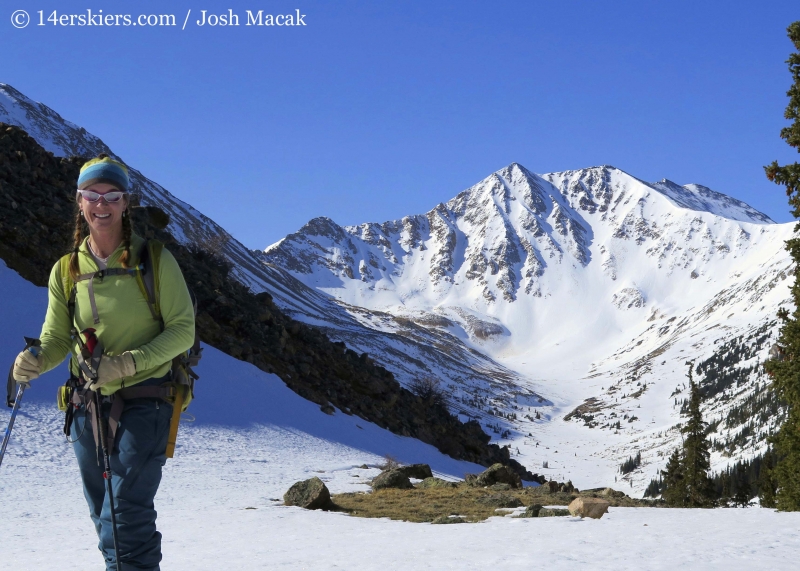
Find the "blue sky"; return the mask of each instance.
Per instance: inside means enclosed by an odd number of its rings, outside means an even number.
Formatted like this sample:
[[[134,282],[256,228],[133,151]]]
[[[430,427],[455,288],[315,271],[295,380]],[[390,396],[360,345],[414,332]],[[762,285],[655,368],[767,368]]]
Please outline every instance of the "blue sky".
[[[263,248],[317,216],[328,216],[341,224],[388,220],[425,211],[515,160],[537,173],[611,164],[641,179],[699,183],[744,200],[782,223],[791,219],[783,190],[765,180],[762,167],[773,160],[792,162],[798,157],[779,137],[790,79],[785,62],[792,48],[784,29],[800,16],[797,0],[750,2],[661,2],[361,1],[163,2],[15,0],[0,12],[0,82],[8,83],[100,137],[128,163],[219,222],[248,247]],[[106,14],[176,14],[176,27],[73,27],[37,26],[39,13],[80,14],[89,9]],[[246,27],[247,10],[276,14],[303,13],[306,27]],[[239,27],[196,26],[202,9],[222,15],[230,9],[240,17]],[[24,29],[14,29],[9,16],[16,9],[28,10],[34,22]],[[190,8],[189,24],[181,29]]]

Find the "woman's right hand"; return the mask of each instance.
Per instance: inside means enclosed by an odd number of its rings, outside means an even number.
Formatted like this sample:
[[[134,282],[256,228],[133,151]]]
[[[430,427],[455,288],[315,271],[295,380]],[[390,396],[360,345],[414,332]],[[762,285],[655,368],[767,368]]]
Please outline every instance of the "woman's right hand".
[[[42,366],[42,359],[41,354],[36,355],[28,349],[24,349],[17,357],[14,364],[12,375],[15,381],[26,384],[40,375]]]

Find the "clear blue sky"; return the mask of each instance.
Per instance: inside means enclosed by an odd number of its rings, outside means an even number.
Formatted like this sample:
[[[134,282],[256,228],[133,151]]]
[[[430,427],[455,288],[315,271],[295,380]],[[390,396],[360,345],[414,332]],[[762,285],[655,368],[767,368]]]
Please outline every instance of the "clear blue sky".
[[[320,214],[343,224],[388,220],[426,211],[514,160],[539,173],[611,164],[645,180],[670,179],[681,184],[700,183],[750,203],[780,222],[790,221],[785,193],[764,178],[762,166],[775,159],[785,163],[799,158],[779,137],[790,79],[785,62],[792,48],[784,29],[800,16],[798,0],[750,2],[689,1],[584,2],[438,1],[329,1],[194,2],[13,0],[0,11],[0,82],[6,82],[100,137],[126,161],[220,223],[247,246],[262,249]],[[177,27],[67,27],[37,26],[39,15],[85,13],[87,8],[107,14],[176,14]],[[247,9],[271,14],[303,12],[306,27],[246,27]],[[239,27],[196,26],[201,11],[239,14]],[[14,29],[9,18],[17,8],[30,12],[33,22],[25,29]],[[187,27],[181,30],[188,9],[192,10]]]

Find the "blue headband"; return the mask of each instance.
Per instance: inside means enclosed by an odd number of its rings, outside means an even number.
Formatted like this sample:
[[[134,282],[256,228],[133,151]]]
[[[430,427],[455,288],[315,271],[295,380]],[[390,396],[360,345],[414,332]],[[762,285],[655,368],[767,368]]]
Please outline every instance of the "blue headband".
[[[122,164],[107,157],[100,159],[94,159],[86,163],[81,170],[78,181],[78,189],[85,189],[93,184],[102,182],[114,185],[124,192],[128,192],[130,183],[128,175],[127,168]]]

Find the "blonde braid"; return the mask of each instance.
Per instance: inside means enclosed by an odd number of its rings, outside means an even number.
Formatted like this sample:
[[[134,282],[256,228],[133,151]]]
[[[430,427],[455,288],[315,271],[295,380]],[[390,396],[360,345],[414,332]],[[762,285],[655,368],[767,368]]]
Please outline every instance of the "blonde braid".
[[[130,247],[131,236],[132,230],[131,226],[129,210],[126,208],[122,215],[122,220],[123,238],[122,242],[124,247],[124,251],[120,258],[120,262],[123,268],[129,268],[130,258],[131,258]]]
[[[83,227],[83,217],[79,202],[76,208],[76,212],[74,232],[74,240],[73,251],[70,258],[69,265],[69,272],[74,282],[80,274],[79,259],[78,255],[80,246],[82,244],[84,236]]]

